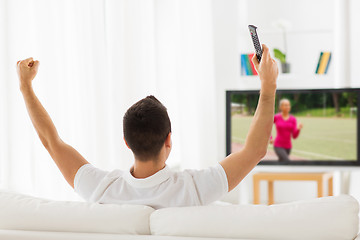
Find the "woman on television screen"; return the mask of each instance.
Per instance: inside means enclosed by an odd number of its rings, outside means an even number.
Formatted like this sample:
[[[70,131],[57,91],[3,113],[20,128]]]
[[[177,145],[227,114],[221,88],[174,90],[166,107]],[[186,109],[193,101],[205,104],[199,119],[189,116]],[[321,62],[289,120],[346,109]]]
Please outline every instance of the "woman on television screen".
[[[274,150],[278,158],[279,162],[286,162],[290,161],[289,157],[292,147],[291,138],[296,139],[299,135],[303,125],[302,123],[297,124],[297,120],[294,116],[290,114],[291,106],[290,102],[287,98],[280,99],[279,108],[279,113],[275,114],[274,118],[274,122],[276,129],[277,134],[275,140],[272,137],[269,142],[274,145]]]

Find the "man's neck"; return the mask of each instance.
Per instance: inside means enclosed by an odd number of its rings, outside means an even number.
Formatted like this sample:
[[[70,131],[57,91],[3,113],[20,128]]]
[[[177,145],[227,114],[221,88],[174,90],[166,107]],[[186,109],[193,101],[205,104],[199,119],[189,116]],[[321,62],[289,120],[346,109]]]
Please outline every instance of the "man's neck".
[[[135,162],[132,168],[131,169],[131,174],[136,178],[145,178],[149,177],[153,175],[157,172],[161,170],[165,167],[165,162],[163,161],[155,161],[151,160],[145,161],[136,160],[135,158]]]

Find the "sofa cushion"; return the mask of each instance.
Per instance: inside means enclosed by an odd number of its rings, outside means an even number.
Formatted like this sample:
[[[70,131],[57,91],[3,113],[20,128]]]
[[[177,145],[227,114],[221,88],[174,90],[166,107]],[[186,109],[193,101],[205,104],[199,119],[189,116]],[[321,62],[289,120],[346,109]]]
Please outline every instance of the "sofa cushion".
[[[148,235],[132,235],[100,233],[84,233],[62,232],[54,232],[34,231],[12,230],[0,230],[0,239],[3,240],[232,240],[234,239],[216,238],[209,238],[187,237],[164,236]],[[252,240],[250,239],[237,239],[240,240]]]
[[[154,212],[150,217],[150,226],[152,234],[156,235],[210,237],[264,239],[284,239],[288,240],[293,239],[326,239],[347,240],[354,239],[358,233],[359,221],[358,215],[359,209],[358,203],[354,198],[344,195],[336,197],[328,197],[311,200],[268,206],[256,205],[209,206],[197,207],[173,208],[161,209]]]
[[[105,233],[130,234],[150,234],[149,225],[149,216],[155,210],[150,207],[138,205],[117,205],[109,204],[105,205],[94,203],[77,202],[55,201],[37,198],[32,197],[12,192],[0,191],[0,229],[17,230],[47,231],[70,232]]]

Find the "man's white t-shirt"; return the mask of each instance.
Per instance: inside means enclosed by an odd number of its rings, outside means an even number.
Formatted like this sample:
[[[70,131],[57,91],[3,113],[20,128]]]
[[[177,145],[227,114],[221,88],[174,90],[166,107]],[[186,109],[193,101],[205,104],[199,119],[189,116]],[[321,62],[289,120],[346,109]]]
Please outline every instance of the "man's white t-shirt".
[[[228,183],[225,171],[220,164],[203,170],[185,170],[181,172],[171,171],[167,165],[164,168],[148,178],[139,179],[133,177],[130,171],[126,171],[116,170],[109,172],[101,170],[89,164],[84,164],[77,172],[74,181],[74,191],[87,201],[108,204],[136,204],[147,205],[157,209],[167,207],[196,206],[201,205],[206,205],[218,200],[228,192]]]

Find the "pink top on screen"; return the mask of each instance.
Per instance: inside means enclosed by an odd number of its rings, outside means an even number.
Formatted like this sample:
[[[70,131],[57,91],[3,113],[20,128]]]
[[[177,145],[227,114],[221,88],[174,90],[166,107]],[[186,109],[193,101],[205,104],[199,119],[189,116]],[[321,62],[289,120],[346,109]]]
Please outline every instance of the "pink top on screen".
[[[289,118],[285,121],[280,112],[279,114],[275,114],[274,119],[274,123],[276,127],[277,133],[274,143],[274,146],[283,148],[288,149],[292,148],[291,138],[292,136],[295,140],[297,138],[300,132],[297,127],[297,123],[296,119],[293,115],[289,115]]]

